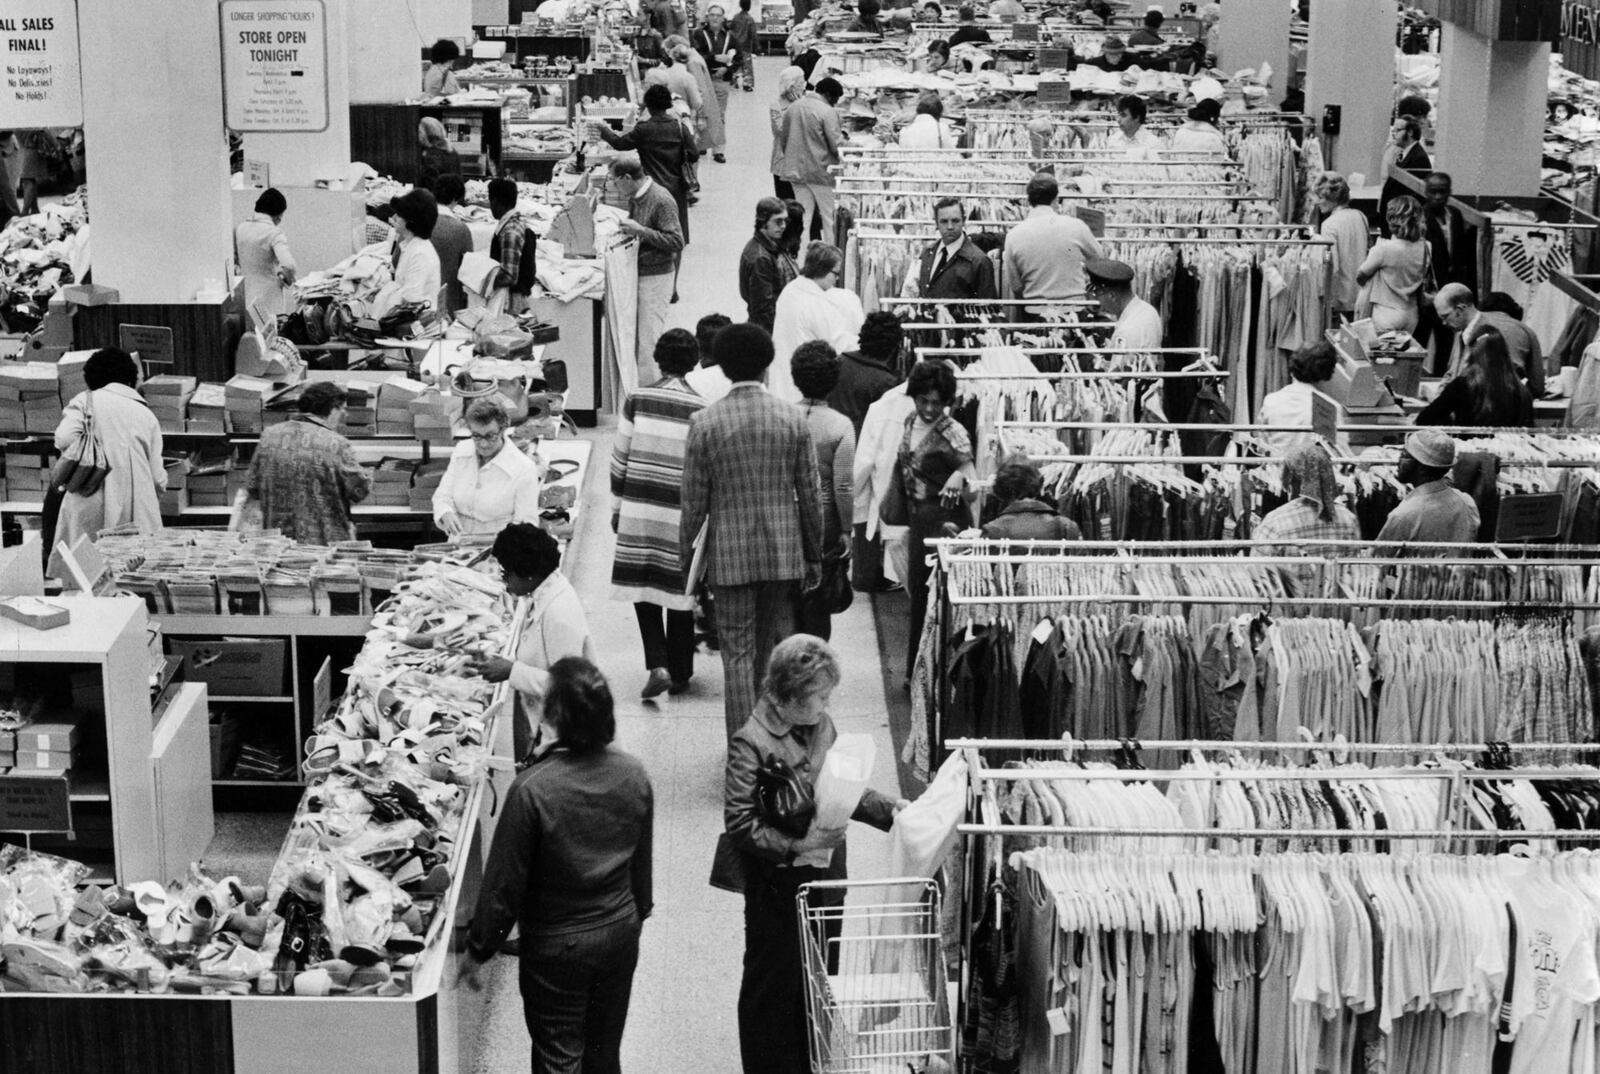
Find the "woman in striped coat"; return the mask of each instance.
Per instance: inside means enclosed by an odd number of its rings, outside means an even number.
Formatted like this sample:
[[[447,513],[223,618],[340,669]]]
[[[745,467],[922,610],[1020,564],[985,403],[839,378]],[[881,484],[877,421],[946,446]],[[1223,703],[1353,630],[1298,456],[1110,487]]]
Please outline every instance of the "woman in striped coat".
[[[652,698],[666,691],[677,694],[686,689],[694,668],[694,596],[685,594],[686,580],[680,553],[679,534],[684,461],[691,418],[707,404],[683,379],[699,360],[696,338],[684,329],[670,329],[658,339],[653,357],[663,377],[650,387],[640,389],[625,401],[610,465],[611,486],[614,497],[613,528],[617,535],[613,574],[614,598],[634,602],[649,675],[641,697]]]

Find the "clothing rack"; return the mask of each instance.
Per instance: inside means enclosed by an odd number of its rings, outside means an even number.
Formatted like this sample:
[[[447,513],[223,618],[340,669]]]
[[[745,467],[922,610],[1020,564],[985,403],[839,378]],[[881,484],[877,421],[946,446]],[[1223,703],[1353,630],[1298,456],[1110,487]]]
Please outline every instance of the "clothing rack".
[[[1430,744],[1324,742],[1303,739],[1281,742],[1238,742],[1197,739],[1139,741],[1103,739],[1080,739],[1067,736],[1060,739],[951,739],[944,744],[950,750],[1017,749],[1042,752],[1065,751],[1070,755],[1079,750],[1094,752],[1125,750],[1132,746],[1135,750],[1257,752],[1338,752],[1355,751],[1373,753],[1483,754],[1495,749],[1504,749],[1513,752],[1589,752],[1600,750],[1600,743],[1452,743]],[[983,769],[985,775],[1009,770]]]
[[[1008,330],[1039,333],[1052,331],[1094,329],[1114,329],[1115,321],[1061,321],[1041,320],[1026,322],[1005,321],[1001,322],[969,321],[949,322],[906,322],[901,325],[903,332],[922,331],[954,331],[969,332],[985,330]],[[889,301],[890,305],[898,305],[898,301]]]
[[[930,306],[941,308],[954,306],[983,308],[989,306],[1009,307],[1013,306],[1042,307],[1099,308],[1095,300],[1085,298],[1043,299],[1009,299],[923,298],[898,298],[895,304],[905,306]]]

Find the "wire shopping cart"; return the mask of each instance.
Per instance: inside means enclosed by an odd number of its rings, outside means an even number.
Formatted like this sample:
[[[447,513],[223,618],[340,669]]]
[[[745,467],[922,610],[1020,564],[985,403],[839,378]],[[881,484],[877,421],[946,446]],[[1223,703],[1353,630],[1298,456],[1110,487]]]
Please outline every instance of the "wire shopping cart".
[[[805,985],[813,1074],[899,1074],[950,1071],[953,1057],[953,1038],[944,965],[940,949],[940,893],[935,882],[920,877],[867,881],[821,881],[803,885],[796,896]]]

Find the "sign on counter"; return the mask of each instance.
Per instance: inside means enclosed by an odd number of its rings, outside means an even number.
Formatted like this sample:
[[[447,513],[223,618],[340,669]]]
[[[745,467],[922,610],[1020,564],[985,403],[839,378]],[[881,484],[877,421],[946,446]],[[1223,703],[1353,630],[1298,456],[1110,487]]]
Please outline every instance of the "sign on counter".
[[[73,831],[68,780],[60,775],[45,777],[21,776],[0,776],[0,830],[21,833],[52,833]]]
[[[145,377],[172,372],[175,364],[174,330],[170,327],[123,324],[119,326],[119,347],[131,354],[136,354],[141,363]]]
[[[226,126],[234,131],[253,133],[300,133],[325,131],[329,125],[329,104],[326,11],[323,0],[221,0],[222,61]]]
[[[79,43],[75,0],[17,0],[0,10],[0,52],[3,56],[4,82],[0,86],[0,130],[82,126],[83,120]]]

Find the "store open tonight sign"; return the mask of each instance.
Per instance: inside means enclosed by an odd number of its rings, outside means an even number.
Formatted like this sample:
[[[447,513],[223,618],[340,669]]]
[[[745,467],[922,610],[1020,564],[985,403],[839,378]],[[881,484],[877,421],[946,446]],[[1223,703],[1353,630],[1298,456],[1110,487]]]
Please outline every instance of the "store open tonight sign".
[[[329,125],[328,69],[326,12],[322,0],[222,0],[220,7],[226,127],[241,133],[304,133],[325,131]]]
[[[0,5],[0,99],[0,129],[18,129],[79,126],[83,122],[77,18],[74,0],[18,0]]]

